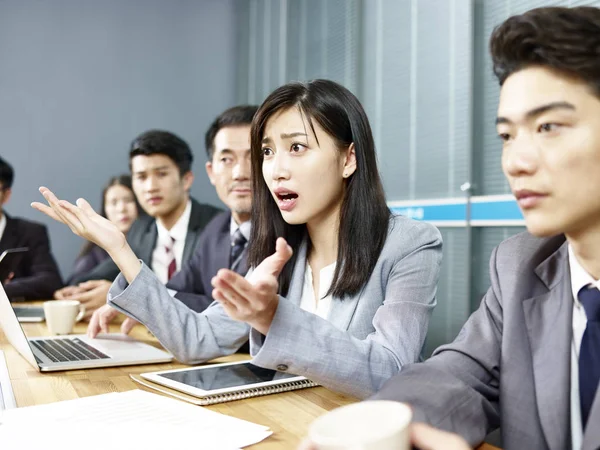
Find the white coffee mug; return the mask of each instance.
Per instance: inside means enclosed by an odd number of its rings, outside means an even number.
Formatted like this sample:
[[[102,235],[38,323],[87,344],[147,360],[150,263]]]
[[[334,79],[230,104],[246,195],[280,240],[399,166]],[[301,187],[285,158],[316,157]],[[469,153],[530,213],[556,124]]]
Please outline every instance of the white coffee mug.
[[[315,420],[309,428],[309,439],[318,450],[410,450],[409,424],[412,418],[412,412],[409,406],[399,402],[380,400],[371,400],[347,405],[333,410]]]
[[[44,302],[44,310],[46,323],[50,334],[55,335],[69,334],[72,330],[75,323],[76,322],[82,319],[85,313],[85,306],[81,305],[79,301],[75,300],[53,300]]]

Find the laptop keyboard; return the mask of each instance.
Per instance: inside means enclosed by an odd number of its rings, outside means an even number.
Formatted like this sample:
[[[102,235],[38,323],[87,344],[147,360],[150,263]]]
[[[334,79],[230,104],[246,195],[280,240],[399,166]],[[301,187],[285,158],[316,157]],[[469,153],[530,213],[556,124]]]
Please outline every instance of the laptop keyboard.
[[[78,338],[66,339],[30,340],[30,343],[38,350],[46,356],[53,362],[67,362],[82,361],[102,359],[106,359],[111,358]],[[43,362],[38,360],[39,363]]]

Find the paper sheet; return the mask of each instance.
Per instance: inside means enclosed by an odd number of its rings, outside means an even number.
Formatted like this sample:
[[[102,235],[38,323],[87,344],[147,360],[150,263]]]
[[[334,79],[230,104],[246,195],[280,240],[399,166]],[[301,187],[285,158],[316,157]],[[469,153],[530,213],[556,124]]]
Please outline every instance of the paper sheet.
[[[0,415],[0,439],[2,450],[17,449],[36,448],[69,450],[73,449],[142,448],[146,450],[190,447],[194,449],[238,449],[261,441],[273,433],[266,427],[228,416],[200,407],[140,390],[107,394],[37,406],[7,410]]]

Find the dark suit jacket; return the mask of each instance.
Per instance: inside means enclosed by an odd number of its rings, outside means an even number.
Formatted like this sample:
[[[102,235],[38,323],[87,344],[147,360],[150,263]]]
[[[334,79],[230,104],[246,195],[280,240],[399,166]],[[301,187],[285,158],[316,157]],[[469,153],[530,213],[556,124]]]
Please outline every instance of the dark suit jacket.
[[[435,426],[462,434],[473,446],[482,441],[487,433],[500,426],[504,449],[520,449],[561,450],[571,448],[570,413],[572,319],[573,305],[567,247],[564,236],[541,239],[524,232],[501,243],[493,252],[490,263],[491,286],[478,309],[469,319],[453,343],[438,348],[428,361],[406,367],[386,384],[374,398],[404,401],[412,405],[416,420],[429,422]],[[583,438],[582,450],[597,450],[600,446],[600,390],[596,393]]]
[[[26,300],[49,299],[53,298],[53,293],[63,285],[57,265],[50,251],[50,245],[47,230],[44,225],[18,218],[13,218],[5,213],[7,221],[6,226],[0,242],[0,253],[9,248],[26,247],[30,248],[18,259],[14,271],[14,277],[8,284],[4,285],[5,290],[9,299],[14,300],[22,299]]]
[[[221,268],[228,268],[231,245],[230,228],[231,212],[223,212],[215,217],[206,227],[200,236],[198,244],[191,259],[186,262],[182,269],[167,284],[167,288],[177,291],[176,297],[194,311],[201,312],[213,302],[211,294],[212,290],[211,280]],[[241,262],[236,269],[237,274],[245,275],[248,269],[247,264],[247,247],[243,253]]]
[[[135,221],[127,235],[127,240],[133,251],[147,266],[151,267],[152,263],[152,256],[158,235],[155,218],[148,216],[144,216]],[[214,216],[218,214],[221,210],[213,206],[199,203],[191,198],[192,204],[191,213],[185,243],[182,264],[189,260],[199,240],[200,235],[205,226],[209,223]],[[77,284],[84,281],[101,279],[110,280],[114,280],[120,271],[117,266],[110,258],[101,263],[92,271],[75,278],[72,284]]]
[[[74,264],[74,268],[69,278],[66,282],[67,286],[73,284],[73,280],[78,278],[84,276],[109,257],[108,253],[100,247],[95,244],[89,251],[88,253],[77,258]]]

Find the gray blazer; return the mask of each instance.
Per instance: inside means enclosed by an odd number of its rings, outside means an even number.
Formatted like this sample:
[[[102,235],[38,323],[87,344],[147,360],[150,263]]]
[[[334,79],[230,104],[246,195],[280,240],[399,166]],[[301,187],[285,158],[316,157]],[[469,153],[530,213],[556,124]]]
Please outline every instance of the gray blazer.
[[[253,330],[251,334],[251,352],[255,364],[266,368],[277,369],[305,376],[329,388],[361,397],[372,394],[404,365],[418,360],[427,331],[429,318],[435,303],[435,295],[442,255],[442,243],[439,231],[431,225],[397,216],[391,218],[388,236],[372,275],[360,293],[353,298],[333,299],[328,321],[299,308],[306,262],[306,247],[300,248],[287,299],[282,297],[266,339]],[[228,317],[219,303],[214,303],[202,313],[194,313],[179,301],[174,301],[146,265],[129,287],[121,274],[115,281],[108,295],[109,304],[145,324],[167,349],[183,362],[197,363],[235,352],[248,339],[249,326]]]
[[[405,367],[400,374],[390,380],[374,398],[409,402],[413,406],[416,418],[441,428],[459,433],[473,445],[480,443],[488,432],[500,426],[505,449],[544,449],[561,450],[571,448],[570,417],[570,374],[573,300],[571,290],[567,246],[563,236],[541,239],[524,233],[507,240],[494,250],[490,263],[491,286],[478,309],[469,319],[453,343],[439,348],[427,362]],[[598,449],[600,445],[600,393],[596,393],[583,441],[583,450]]]

